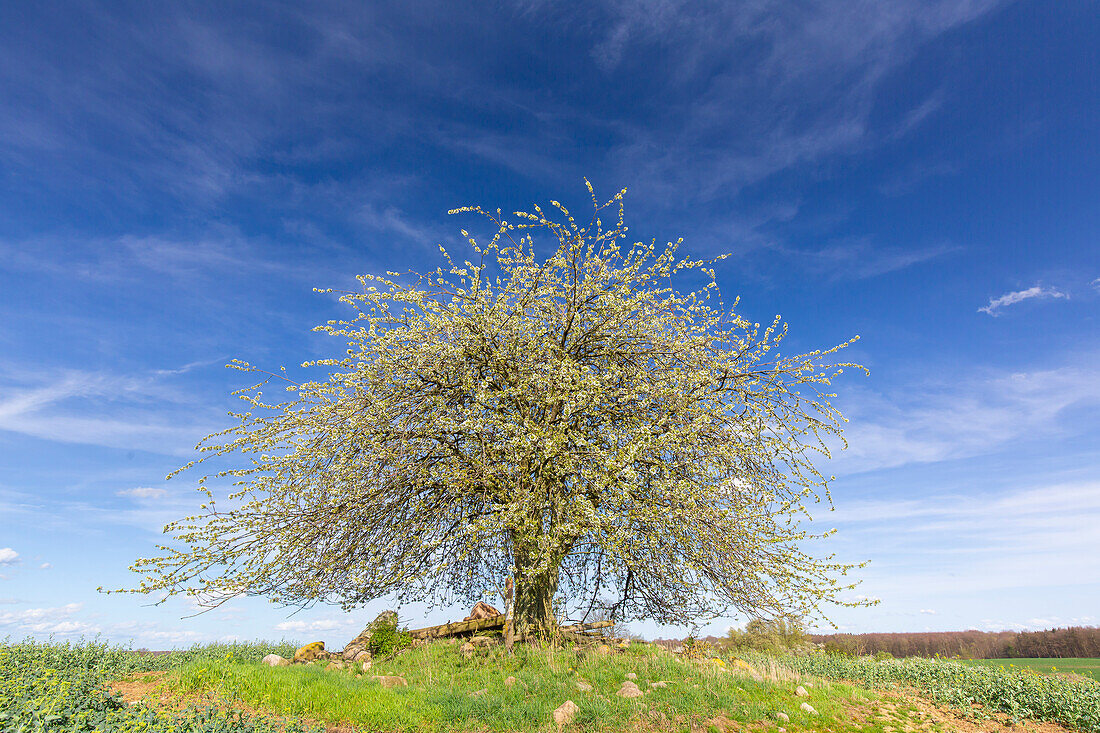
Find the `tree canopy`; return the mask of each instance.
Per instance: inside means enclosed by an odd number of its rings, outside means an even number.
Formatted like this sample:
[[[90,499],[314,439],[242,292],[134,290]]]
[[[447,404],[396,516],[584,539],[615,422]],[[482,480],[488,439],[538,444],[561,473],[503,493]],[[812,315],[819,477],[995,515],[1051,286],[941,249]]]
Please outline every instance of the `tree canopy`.
[[[831,363],[842,345],[791,357],[778,352],[787,330],[780,318],[762,328],[721,303],[712,263],[677,257],[679,244],[626,243],[623,190],[603,205],[592,195],[593,215],[581,224],[560,204],[507,216],[475,206],[453,211],[485,216],[497,232],[483,244],[463,230],[473,256],[461,262],[440,246],[444,265],[426,273],[360,275],[361,290],[338,294],[353,314],[317,328],[348,342],[344,356],[304,363],[326,372],[323,380],[295,382],[284,368],[237,394],[248,404],[235,426],[203,439],[200,460],[227,455],[236,463],[199,481],[207,497],[201,513],[165,527],[177,542],[133,567],[145,576],[134,592],[195,595],[207,600],[257,594],[294,606],[328,601],[349,608],[392,593],[402,600],[472,600],[514,578],[518,630],[550,626],[563,614],[595,609],[609,617],[679,622],[736,610],[757,617],[799,617],[820,613],[823,602],[840,603],[850,566],[808,554],[807,505],[829,498],[827,481],[815,465],[840,435],[843,418],[831,403],[830,382],[850,364]],[[237,487],[223,510],[206,482],[231,477]],[[282,382],[290,395],[280,402],[263,395],[264,386]],[[547,257],[536,256],[536,235],[554,243]],[[686,278],[698,286],[681,293],[673,284]],[[234,361],[237,370],[262,372],[248,363]]]

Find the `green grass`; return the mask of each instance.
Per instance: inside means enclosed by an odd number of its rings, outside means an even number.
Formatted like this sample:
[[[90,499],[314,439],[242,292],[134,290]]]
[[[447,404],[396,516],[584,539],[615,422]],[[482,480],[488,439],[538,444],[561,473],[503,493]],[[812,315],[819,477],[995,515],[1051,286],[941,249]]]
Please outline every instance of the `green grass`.
[[[1100,682],[1100,658],[1019,658],[1015,659],[996,659],[958,660],[961,664],[994,667],[1026,669],[1042,673],[1051,673],[1062,672],[1078,674]]]
[[[600,731],[653,730],[690,731],[721,715],[733,722],[777,721],[776,712],[786,712],[791,722],[782,724],[790,731],[819,730],[824,724],[834,731],[881,731],[894,720],[858,725],[851,722],[850,705],[874,707],[878,695],[848,684],[819,681],[806,699],[795,696],[796,681],[755,682],[739,675],[720,672],[716,666],[687,662],[647,645],[634,645],[627,653],[605,656],[562,650],[518,648],[514,657],[505,657],[498,647],[484,657],[464,661],[455,645],[440,643],[410,650],[390,660],[376,663],[367,676],[324,670],[320,665],[273,668],[231,660],[197,661],[177,669],[166,684],[180,694],[213,693],[257,709],[329,723],[347,723],[373,730],[400,731],[545,731],[555,708],[570,699],[580,708],[574,724],[578,729]],[[648,692],[642,699],[624,699],[614,695],[628,672],[636,673],[638,686]],[[401,675],[409,685],[386,690],[370,679],[370,675]],[[801,711],[798,704],[807,699],[820,713],[816,717]],[[587,693],[576,688],[579,679],[590,683],[595,689]],[[668,682],[667,688],[648,688],[648,682]],[[510,675],[518,681],[512,688],[504,684]]]

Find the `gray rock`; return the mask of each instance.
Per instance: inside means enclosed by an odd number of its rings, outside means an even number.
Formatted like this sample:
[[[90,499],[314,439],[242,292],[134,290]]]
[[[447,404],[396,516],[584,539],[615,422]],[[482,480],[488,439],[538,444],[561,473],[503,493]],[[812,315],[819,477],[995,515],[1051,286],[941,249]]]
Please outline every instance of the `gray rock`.
[[[804,702],[800,704],[800,708],[802,711],[812,715],[816,715],[818,714],[815,708],[813,708],[809,703]]]
[[[581,691],[589,692],[593,690],[593,686],[589,683],[583,680],[578,680],[576,683],[576,688]]]
[[[797,696],[804,697],[809,696],[808,691],[803,686],[799,685],[800,686],[796,687],[795,693]]]
[[[782,712],[780,712],[775,715],[779,720],[785,723],[789,723],[789,716]]]
[[[626,679],[629,680],[637,680],[637,674],[632,672],[625,674]]]
[[[269,654],[263,658],[262,663],[268,666],[276,667],[277,666],[289,666],[292,662],[276,654]]]

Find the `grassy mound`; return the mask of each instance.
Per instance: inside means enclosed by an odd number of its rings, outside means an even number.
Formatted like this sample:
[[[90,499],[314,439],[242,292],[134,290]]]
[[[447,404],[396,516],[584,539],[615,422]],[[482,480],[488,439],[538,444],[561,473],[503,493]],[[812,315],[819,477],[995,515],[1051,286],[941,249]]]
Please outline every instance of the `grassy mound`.
[[[377,662],[364,676],[347,671],[327,671],[320,665],[273,668],[232,660],[194,661],[171,673],[165,685],[178,694],[213,694],[243,703],[248,707],[320,721],[386,731],[545,731],[555,709],[570,699],[579,707],[573,724],[577,729],[614,731],[635,730],[687,731],[736,729],[733,724],[752,724],[768,730],[779,724],[791,730],[880,730],[875,726],[857,726],[851,723],[850,707],[869,704],[875,695],[843,683],[824,683],[810,688],[808,698],[795,695],[797,681],[776,679],[757,680],[712,661],[689,662],[645,644],[634,644],[624,653],[605,655],[562,649],[517,647],[514,657],[505,657],[499,647],[465,660],[456,646],[442,642],[411,649],[391,659]],[[636,683],[645,695],[629,700],[615,694],[630,672],[637,676]],[[409,684],[387,689],[370,678],[375,675],[400,676]],[[818,710],[816,716],[799,709],[804,701]],[[777,713],[787,714],[790,723],[780,721]]]

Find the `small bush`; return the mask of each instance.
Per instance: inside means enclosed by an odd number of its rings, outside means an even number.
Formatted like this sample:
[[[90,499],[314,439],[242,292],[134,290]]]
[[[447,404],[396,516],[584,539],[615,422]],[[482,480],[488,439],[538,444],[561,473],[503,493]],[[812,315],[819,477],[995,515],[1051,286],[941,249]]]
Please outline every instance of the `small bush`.
[[[411,646],[412,637],[406,630],[398,629],[396,620],[391,624],[382,622],[374,629],[366,648],[376,657],[386,657]]]

